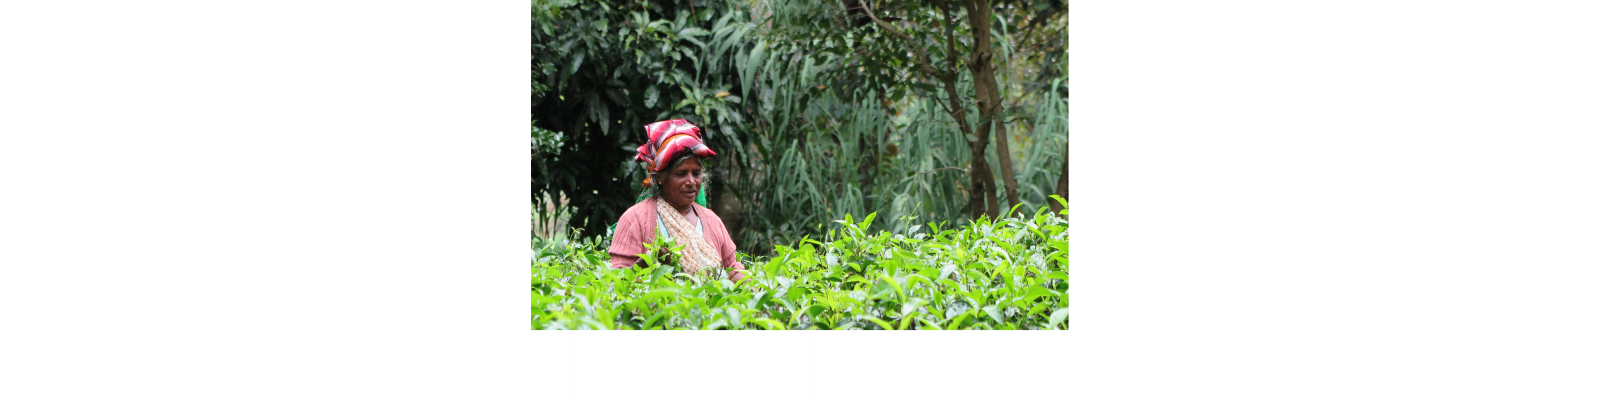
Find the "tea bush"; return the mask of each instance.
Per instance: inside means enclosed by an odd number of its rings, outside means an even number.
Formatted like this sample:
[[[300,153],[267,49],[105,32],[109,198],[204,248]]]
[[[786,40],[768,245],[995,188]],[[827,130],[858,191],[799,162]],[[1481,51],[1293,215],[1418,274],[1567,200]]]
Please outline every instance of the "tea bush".
[[[532,329],[554,329],[1068,329],[1068,224],[1065,209],[1056,215],[1041,207],[1031,218],[1012,217],[990,222],[986,217],[961,229],[941,229],[940,224],[912,225],[906,232],[865,232],[875,214],[859,222],[848,216],[821,241],[806,237],[793,246],[777,246],[774,256],[755,259],[739,254],[749,276],[740,282],[684,274],[656,249],[632,269],[610,269],[604,242],[548,242],[536,250],[532,265]],[[657,241],[646,248],[673,248],[674,243]]]

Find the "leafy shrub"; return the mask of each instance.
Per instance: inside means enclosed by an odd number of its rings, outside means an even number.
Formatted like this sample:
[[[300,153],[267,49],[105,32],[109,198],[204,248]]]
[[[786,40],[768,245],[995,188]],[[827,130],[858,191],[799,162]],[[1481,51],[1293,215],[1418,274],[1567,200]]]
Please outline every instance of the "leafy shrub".
[[[866,232],[876,213],[858,222],[848,216],[821,241],[806,237],[793,246],[778,246],[770,259],[739,255],[749,275],[741,282],[685,274],[669,260],[645,253],[640,264],[628,269],[609,269],[609,256],[599,242],[545,242],[532,261],[532,329],[1068,329],[1068,221],[1042,207],[1031,218],[1011,217],[992,222],[985,218],[960,229],[941,229],[940,224],[912,225],[904,232]],[[659,241],[646,247],[671,249],[675,244]]]

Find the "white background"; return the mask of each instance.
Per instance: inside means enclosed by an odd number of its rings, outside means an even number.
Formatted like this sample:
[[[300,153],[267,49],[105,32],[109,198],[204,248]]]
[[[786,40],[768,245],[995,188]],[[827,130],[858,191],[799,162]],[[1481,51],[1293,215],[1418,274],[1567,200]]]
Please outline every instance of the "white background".
[[[1597,9],[1585,2],[1358,1],[1354,2],[1196,1],[1088,2],[1075,8],[1072,188],[1078,290],[1070,332],[764,333],[529,332],[525,323],[526,200],[527,2],[284,1],[269,3],[158,1],[154,2],[10,2],[0,7],[0,350],[0,398],[1016,398],[1595,398],[1596,376],[1597,186],[1600,96]]]

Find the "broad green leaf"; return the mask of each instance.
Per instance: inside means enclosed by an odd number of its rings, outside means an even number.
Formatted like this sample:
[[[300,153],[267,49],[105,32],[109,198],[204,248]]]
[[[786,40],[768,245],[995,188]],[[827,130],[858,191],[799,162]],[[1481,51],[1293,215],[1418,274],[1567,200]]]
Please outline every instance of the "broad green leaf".
[[[888,283],[895,291],[901,300],[904,301],[905,297],[905,293],[900,284],[894,279],[885,274],[880,274],[879,279],[883,281]]]
[[[1026,293],[1022,296],[1024,302],[1030,302],[1039,297],[1046,296],[1052,296],[1056,294],[1052,291],[1040,286],[1032,286],[1028,288]]]
[[[997,306],[993,305],[982,307],[982,310],[996,322],[999,323],[1004,323],[1004,318]]]
[[[966,320],[968,316],[973,314],[967,313],[962,313],[954,318],[954,319],[946,328],[946,330],[952,330],[959,329],[962,323]]]
[[[1068,316],[1068,308],[1062,308],[1055,311],[1050,315],[1048,325],[1053,327],[1058,325],[1067,320]],[[1092,319],[1091,322],[1092,325]]]
[[[913,318],[917,313],[913,311],[913,313],[902,316],[900,321],[901,321],[896,330],[906,330]]]
[[[749,98],[749,92],[755,85],[755,77],[757,72],[765,65],[767,58],[767,48],[768,44],[766,40],[760,40],[753,48],[750,52],[745,68],[741,71],[742,97]]]
[[[660,90],[656,85],[650,85],[645,89],[644,96],[644,106],[647,108],[654,108],[659,98]]]
[[[1039,303],[1030,308],[1026,316],[1030,317],[1043,311],[1047,309],[1045,303]]]
[[[751,322],[761,324],[770,330],[787,330],[787,326],[779,321],[768,318],[757,318]]]
[[[895,330],[891,323],[882,319],[870,316],[861,316],[861,318],[870,321],[886,330]]]
[[[1063,215],[1066,215],[1068,210],[1067,209],[1068,204],[1066,199],[1062,198],[1061,196],[1052,194],[1048,197],[1058,202],[1064,208],[1059,212]]]
[[[582,64],[586,55],[587,54],[581,52],[574,55],[567,68],[562,71],[560,81],[566,81],[567,78],[575,73]]]

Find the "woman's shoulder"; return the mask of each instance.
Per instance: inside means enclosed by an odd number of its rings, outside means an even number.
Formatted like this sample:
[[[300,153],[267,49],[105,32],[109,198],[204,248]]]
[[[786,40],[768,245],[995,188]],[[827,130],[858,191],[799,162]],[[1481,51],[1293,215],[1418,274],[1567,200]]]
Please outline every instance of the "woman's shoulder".
[[[706,238],[711,241],[713,245],[731,254],[732,251],[736,250],[730,234],[718,215],[708,208],[695,204],[694,206],[704,223]]]
[[[624,221],[653,219],[655,215],[654,197],[640,202],[628,208],[619,218],[619,225]]]
[[[713,222],[719,226],[723,223],[715,212],[708,208],[700,205],[696,203],[692,205],[696,209],[697,213],[702,219]]]

